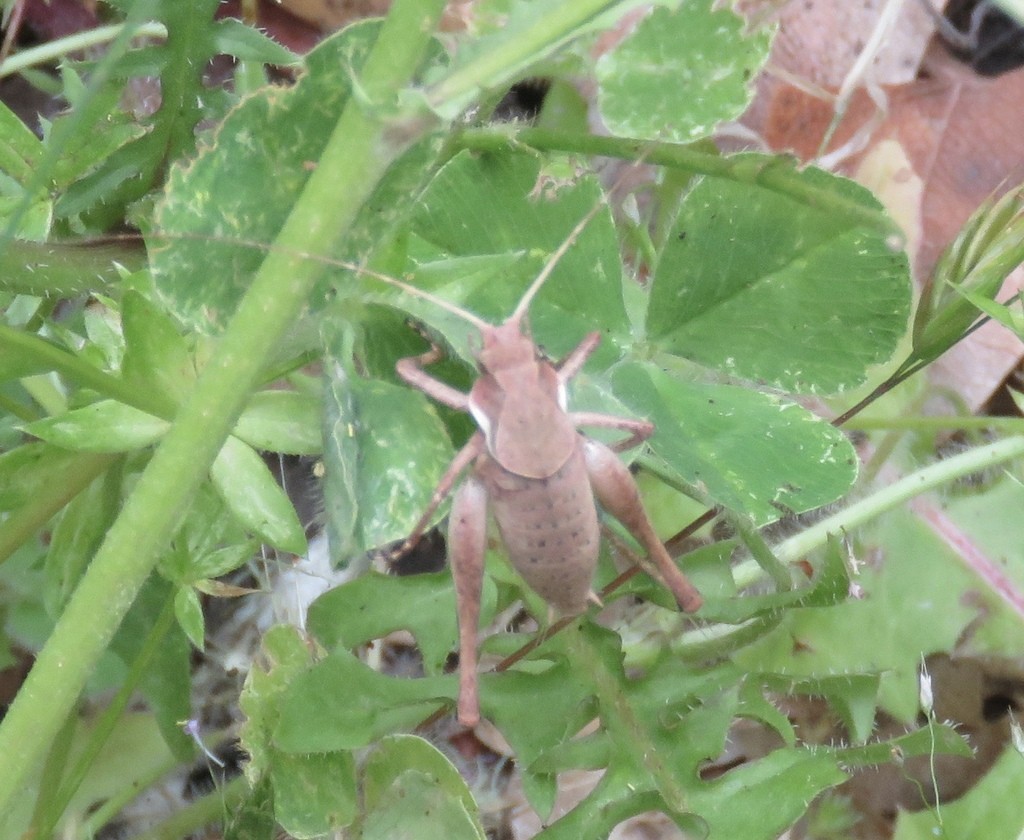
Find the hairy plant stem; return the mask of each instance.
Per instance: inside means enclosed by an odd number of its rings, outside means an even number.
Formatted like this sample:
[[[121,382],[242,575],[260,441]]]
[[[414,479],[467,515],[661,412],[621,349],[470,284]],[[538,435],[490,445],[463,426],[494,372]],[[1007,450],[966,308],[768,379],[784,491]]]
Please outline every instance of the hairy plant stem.
[[[413,76],[443,8],[443,0],[395,2],[361,74],[361,85],[369,100],[352,96],[340,116],[325,149],[277,239],[283,247],[268,253],[207,366],[145,471],[68,604],[0,727],[0,753],[18,760],[0,762],[0,813],[5,813],[47,751],[102,652],[106,648],[221,447],[275,348],[298,316],[324,266],[292,256],[296,251],[326,252],[350,226],[385,171],[407,146],[430,128],[421,112],[409,113],[402,145],[395,140],[395,111],[386,111]]]
[[[871,208],[833,192],[825,191],[807,184],[792,161],[784,158],[767,159],[745,155],[724,156],[704,151],[692,145],[534,128],[519,128],[513,124],[465,130],[457,137],[462,147],[483,150],[515,150],[518,146],[525,150],[556,151],[609,157],[632,161],[642,160],[647,163],[754,185],[785,195],[799,202],[847,218],[851,222],[893,236],[893,242],[902,241],[902,235],[884,210]]]
[[[63,781],[56,790],[41,790],[41,797],[50,795],[34,827],[36,837],[51,837],[61,817],[115,728],[152,659],[174,622],[174,603],[173,590],[171,590],[141,649],[118,692],[93,726],[86,744],[70,771],[63,774]],[[125,792],[129,800],[138,794],[138,789]]]
[[[647,736],[647,728],[638,718],[632,702],[622,691],[625,680],[621,660],[609,662],[601,653],[594,640],[585,637],[586,629],[582,623],[578,622],[566,632],[566,643],[574,665],[589,675],[593,681],[602,711],[602,722],[614,742],[630,754],[638,769],[643,768],[650,775],[667,805],[677,812],[685,812],[687,808],[687,796],[676,775],[665,763]]]

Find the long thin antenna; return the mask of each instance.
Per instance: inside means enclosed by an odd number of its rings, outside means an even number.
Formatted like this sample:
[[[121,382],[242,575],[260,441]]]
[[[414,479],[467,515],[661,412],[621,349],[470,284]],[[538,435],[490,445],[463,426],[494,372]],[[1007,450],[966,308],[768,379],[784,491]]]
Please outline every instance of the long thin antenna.
[[[528,309],[534,297],[561,259],[576,241],[583,230],[605,205],[607,199],[603,193],[602,198],[578,222],[554,252],[542,270],[527,289],[508,322],[516,322],[520,321]]]
[[[491,328],[491,324],[472,313],[426,291],[387,275],[376,272],[370,269],[344,265],[348,269],[373,278],[379,281],[392,286],[403,292],[426,301],[442,309],[462,318],[473,325],[479,330],[485,330]]]
[[[602,190],[600,200],[583,216],[553,253],[545,266],[526,291],[508,322],[517,323],[522,319],[533,299],[564,255],[575,242],[584,229],[607,204],[611,195],[625,182],[628,174],[637,169],[645,160],[651,149],[644,149],[634,162],[625,168],[607,191]]]
[[[297,258],[313,260],[332,267],[347,270],[359,275],[370,277],[410,295],[426,301],[465,320],[480,330],[491,328],[491,324],[472,313],[426,291],[389,275],[345,261],[324,255],[270,245],[254,240],[236,237],[219,237],[177,232],[167,232],[157,230],[147,235],[157,238],[202,241],[208,241],[214,244],[238,246],[266,252],[275,247],[280,251]],[[108,242],[122,240],[130,237],[118,235],[98,237],[94,241]]]

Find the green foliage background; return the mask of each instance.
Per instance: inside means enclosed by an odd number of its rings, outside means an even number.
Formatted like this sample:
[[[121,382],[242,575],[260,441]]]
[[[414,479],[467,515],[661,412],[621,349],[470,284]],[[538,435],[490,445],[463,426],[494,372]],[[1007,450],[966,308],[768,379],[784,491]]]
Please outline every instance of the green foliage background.
[[[1009,653],[1020,620],[988,589],[962,600],[979,583],[912,518],[883,512],[975,469],[1020,460],[1022,437],[1008,435],[885,488],[866,481],[822,523],[769,545],[757,528],[840,501],[858,481],[858,456],[845,434],[797,401],[811,396],[847,407],[872,386],[919,369],[960,337],[1021,252],[1019,195],[981,211],[943,265],[949,288],[921,307],[912,333],[909,264],[879,203],[863,188],[834,174],[764,154],[719,155],[707,141],[717,125],[742,113],[772,38],[705,0],[662,4],[595,63],[589,48],[633,4],[577,0],[556,5],[508,0],[478,3],[474,29],[448,51],[431,38],[441,4],[398,1],[385,23],[361,22],[326,40],[300,61],[250,28],[211,20],[214,4],[123,0],[124,25],[101,60],[62,66],[62,89],[72,108],[36,136],[0,106],[4,243],[0,371],[0,585],[6,662],[19,647],[39,654],[0,731],[0,805],[3,831],[49,833],[106,799],[84,830],[96,829],[137,786],[196,754],[179,723],[190,717],[189,651],[207,644],[203,598],[233,594],[222,579],[265,546],[289,555],[306,551],[304,527],[259,453],[320,456],[332,558],[341,567],[408,533],[470,425],[396,382],[394,362],[427,346],[406,324],[410,317],[451,356],[445,374],[461,388],[470,381],[478,338],[466,320],[380,280],[393,275],[495,323],[503,319],[580,220],[594,212],[530,308],[531,334],[552,358],[566,355],[588,331],[600,330],[603,344],[573,383],[573,408],[651,419],[658,430],[636,459],[651,512],[668,538],[708,506],[718,508],[735,535],[679,558],[707,599],[696,623],[678,615],[655,585],[634,580],[604,597],[643,596],[653,605],[610,627],[584,615],[481,683],[481,707],[513,748],[528,801],[545,818],[554,804],[560,771],[604,768],[599,785],[542,837],[601,837],[632,814],[658,809],[690,836],[774,838],[855,769],[901,755],[966,754],[964,741],[938,720],[887,743],[871,740],[876,708],[913,722],[921,655],[953,648],[969,624],[986,653]],[[366,573],[313,603],[306,628],[272,627],[243,691],[245,781],[230,784],[228,837],[272,836],[275,821],[298,838],[344,829],[354,837],[393,837],[426,820],[453,839],[484,836],[475,797],[445,755],[410,731],[455,696],[456,678],[443,670],[457,634],[449,575],[394,578]],[[657,166],[641,216],[613,215],[587,156],[598,153]],[[536,128],[486,122],[499,94],[515,81],[542,72],[554,85]],[[775,702],[783,694],[824,698],[844,726],[848,743],[806,744]],[[373,670],[357,651],[395,628],[411,631],[423,656],[424,678],[403,679]],[[782,746],[712,779],[700,773],[722,750],[737,718],[774,730]],[[484,621],[521,598],[543,623],[546,612],[495,550],[484,592]],[[142,125],[117,106],[126,79],[143,72],[160,76],[164,104]],[[204,88],[199,72],[216,51],[239,57],[236,94]],[[592,78],[610,138],[590,136],[575,81]],[[100,247],[72,243],[128,220],[144,230],[146,253],[116,238]],[[294,86],[253,85],[263,63],[294,62],[300,74]],[[1003,474],[984,489],[1001,511],[1020,504],[1020,484]],[[113,687],[116,699],[88,726],[77,721],[76,702]],[[946,511],[981,541],[996,531],[961,500]],[[117,741],[160,761],[126,768],[110,760]],[[134,47],[129,36],[141,22],[161,22],[167,40]],[[531,640],[509,633],[487,640],[486,651],[508,655]],[[1024,584],[1019,544],[1001,548],[1013,585]],[[191,826],[219,817],[213,798],[190,809]],[[123,712],[136,688],[145,694],[152,717]],[[917,398],[906,389],[883,405],[897,414]],[[859,572],[853,559],[874,550],[887,561]],[[908,838],[939,814],[928,812],[900,828]],[[617,571],[605,555],[595,586],[610,584]],[[1007,835],[992,815],[986,837]]]

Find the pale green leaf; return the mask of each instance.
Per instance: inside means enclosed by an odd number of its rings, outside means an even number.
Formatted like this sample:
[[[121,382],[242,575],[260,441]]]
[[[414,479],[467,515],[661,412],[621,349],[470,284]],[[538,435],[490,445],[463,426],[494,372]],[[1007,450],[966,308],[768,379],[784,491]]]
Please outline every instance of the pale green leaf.
[[[294,391],[275,390],[259,392],[253,395],[236,424],[233,434],[255,448],[261,450],[299,455],[318,455],[322,449],[322,408],[320,400],[311,394]]]
[[[279,716],[278,707],[281,697],[295,678],[307,670],[312,665],[312,652],[298,629],[290,625],[278,625],[269,629],[262,639],[260,655],[249,674],[238,704],[247,718],[241,733],[241,742],[251,759],[246,766],[246,774],[253,785],[262,776],[271,772],[277,753],[273,745],[273,732]]]
[[[699,487],[718,503],[747,514],[760,523],[772,521],[783,511],[801,512],[835,500],[850,487],[857,474],[857,458],[844,434],[798,405],[773,396],[733,386],[682,381],[649,364],[629,363],[614,368],[611,378],[616,393],[632,410],[654,422],[656,430],[648,445],[670,471],[687,484]]]
[[[423,394],[385,382],[346,375],[343,363],[330,365],[325,397],[327,401],[327,430],[324,455],[324,504],[333,543],[332,550],[339,563],[346,564],[356,553],[406,537],[428,504],[433,490],[453,454],[446,432],[436,412]]]
[[[292,837],[304,840],[322,837],[347,826],[355,816],[357,801],[355,759],[350,752],[317,752],[305,754],[291,754],[274,750],[270,771],[274,787],[274,812],[281,825]]]
[[[103,453],[127,452],[148,446],[158,441],[170,426],[167,421],[115,400],[102,400],[85,407],[72,410],[64,414],[31,423],[23,427],[27,433],[53,444],[72,451]]]
[[[507,276],[480,286],[464,299],[454,301],[496,324],[510,316],[525,288],[589,211],[598,210],[559,261],[531,307],[529,320],[534,338],[554,359],[565,355],[590,331],[599,330],[621,340],[629,328],[622,297],[622,266],[610,213],[599,204],[603,201],[598,183],[592,177],[574,178],[559,170],[545,171],[529,156],[477,157],[463,152],[445,165],[427,187],[411,220],[413,231],[435,250],[435,258],[525,255]],[[614,348],[605,346],[605,355]]]
[[[230,435],[211,467],[211,478],[218,493],[237,519],[266,543],[293,554],[303,554],[306,549],[305,533],[291,502],[259,455],[250,446]]]
[[[673,10],[656,6],[636,27],[630,36],[600,58],[596,66],[601,114],[613,135],[687,142],[709,136],[718,123],[738,117],[752,98],[752,81],[767,58],[771,40],[770,31],[746,32],[743,19],[710,0],[688,0]]]
[[[122,375],[128,384],[147,393],[156,393],[171,406],[179,404],[188,393],[196,377],[196,370],[187,341],[169,316],[138,292],[127,291],[122,306],[122,319],[125,347],[122,369]]]
[[[430,825],[431,831],[450,840],[484,840],[485,834],[477,815],[478,807],[465,781],[449,760],[435,747],[425,740],[416,736],[399,734],[383,738],[369,754],[362,769],[365,816],[358,836],[364,840],[413,840],[421,835],[417,826]]]
[[[198,594],[192,586],[179,586],[174,597],[174,604],[175,616],[179,625],[184,631],[194,646],[200,651],[205,651],[205,620]]]

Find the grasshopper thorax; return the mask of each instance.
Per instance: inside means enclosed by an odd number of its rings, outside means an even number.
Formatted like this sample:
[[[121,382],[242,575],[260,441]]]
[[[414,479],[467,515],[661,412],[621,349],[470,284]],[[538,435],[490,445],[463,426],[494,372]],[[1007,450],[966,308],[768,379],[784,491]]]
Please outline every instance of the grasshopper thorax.
[[[538,353],[530,336],[524,333],[520,318],[514,317],[499,326],[482,331],[483,346],[479,355],[481,373],[469,395],[469,409],[485,437],[489,454],[508,472],[524,478],[543,479],[554,475],[567,461],[575,448],[577,435],[574,424],[565,410],[565,389],[554,367]]]

